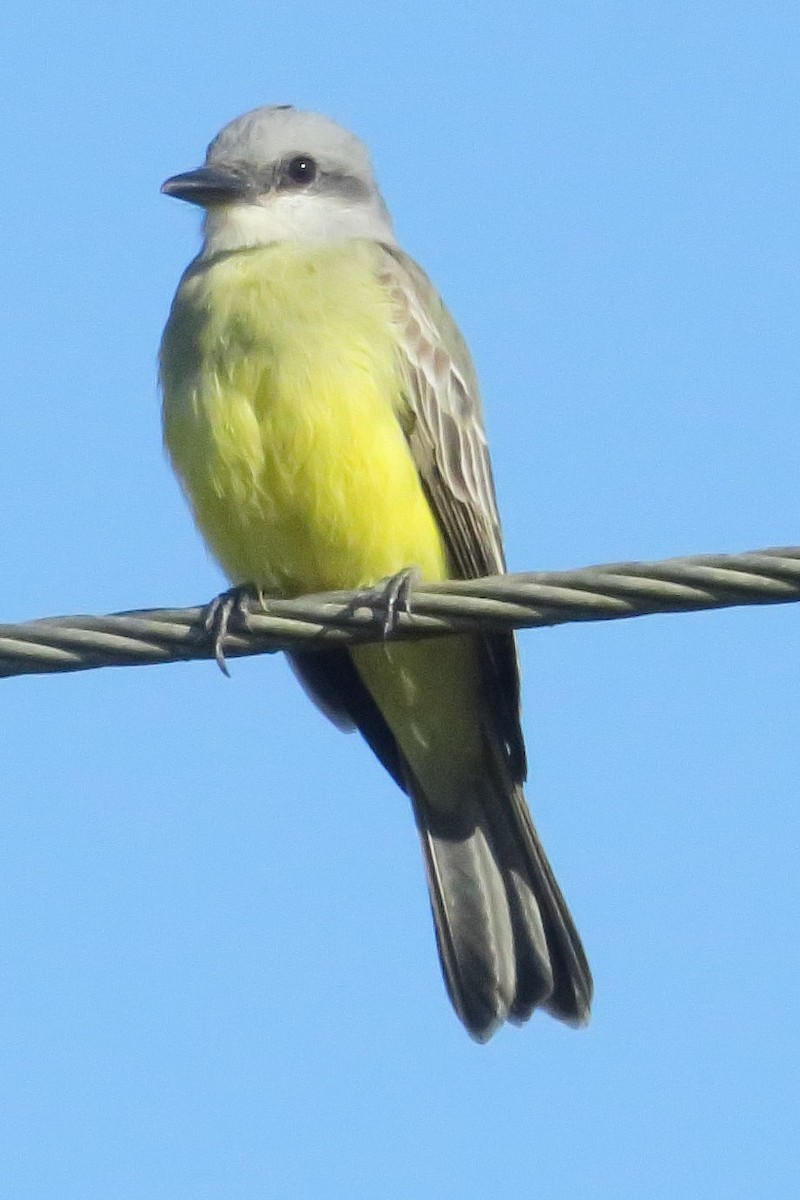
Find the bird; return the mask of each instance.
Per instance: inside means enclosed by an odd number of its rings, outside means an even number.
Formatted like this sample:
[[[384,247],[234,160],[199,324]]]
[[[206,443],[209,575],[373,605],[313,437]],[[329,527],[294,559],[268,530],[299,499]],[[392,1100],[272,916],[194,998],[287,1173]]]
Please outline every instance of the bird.
[[[506,564],[477,378],[467,345],[431,281],[399,244],[364,142],[328,117],[283,104],[257,108],[231,121],[212,139],[203,166],[167,178],[161,192],[203,209],[203,245],[182,276],[164,330],[159,356],[164,445],[204,540],[234,588],[280,598],[341,589],[378,589],[412,607],[414,584],[504,573]],[[588,1020],[594,984],[581,941],[536,831],[522,790],[527,768],[520,713],[520,683],[515,637],[507,631],[290,652],[291,667],[321,711],[343,730],[357,730],[411,802],[422,849],[440,963],[452,1006],[471,1037],[485,1043],[504,1022],[524,1023],[538,1007],[576,1027]]]

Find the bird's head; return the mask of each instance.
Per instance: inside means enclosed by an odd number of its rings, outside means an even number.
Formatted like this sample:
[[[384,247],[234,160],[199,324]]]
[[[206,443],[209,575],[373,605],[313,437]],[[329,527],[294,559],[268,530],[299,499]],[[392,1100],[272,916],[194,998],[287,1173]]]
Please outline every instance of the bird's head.
[[[351,238],[369,238],[393,243],[391,220],[376,183],[367,149],[357,137],[326,117],[287,106],[262,107],[233,120],[211,141],[204,166],[166,179],[161,191],[200,206],[205,210],[204,256],[286,240],[327,242]]]

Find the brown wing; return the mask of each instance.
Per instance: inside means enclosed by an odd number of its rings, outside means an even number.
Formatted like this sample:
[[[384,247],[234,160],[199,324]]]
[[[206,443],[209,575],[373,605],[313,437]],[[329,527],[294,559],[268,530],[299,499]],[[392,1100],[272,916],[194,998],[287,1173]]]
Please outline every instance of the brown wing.
[[[466,344],[435,289],[417,264],[396,247],[380,246],[379,272],[392,301],[400,339],[405,393],[407,438],[424,487],[446,541],[453,577],[472,578],[506,571],[497,503],[476,378]],[[519,721],[519,673],[513,635],[495,634],[480,638],[484,667],[487,705],[513,781],[521,782],[526,774],[525,752]]]
[[[524,1021],[539,1004],[564,1020],[580,1024],[587,1019],[592,989],[591,976],[578,935],[533,826],[520,786],[525,776],[525,754],[519,719],[519,677],[513,634],[469,635],[482,664],[482,724],[487,750],[486,773],[464,789],[456,810],[420,784],[407,764],[390,729],[346,650],[293,656],[296,670],[323,709],[343,727],[356,725],[384,765],[412,799],[424,852],[440,958],[453,1006],[473,1036],[484,1041],[502,1020]],[[375,244],[376,267],[393,305],[404,389],[398,413],[422,483],[445,540],[451,576],[465,578],[503,572],[505,564],[496,500],[474,371],[464,341],[425,274],[397,248]]]
[[[494,484],[484,427],[476,376],[466,344],[433,285],[416,263],[396,247],[375,243],[376,269],[392,301],[399,337],[400,367],[405,386],[400,416],[419,475],[446,542],[452,577],[466,579],[505,572],[505,560]],[[331,655],[296,653],[290,656],[295,672],[319,707],[342,729],[357,727],[394,778],[403,785],[395,742],[345,651]],[[488,731],[499,749],[512,783],[522,783],[526,774],[526,758],[519,717],[520,684],[514,635],[494,634],[478,638],[483,667]]]

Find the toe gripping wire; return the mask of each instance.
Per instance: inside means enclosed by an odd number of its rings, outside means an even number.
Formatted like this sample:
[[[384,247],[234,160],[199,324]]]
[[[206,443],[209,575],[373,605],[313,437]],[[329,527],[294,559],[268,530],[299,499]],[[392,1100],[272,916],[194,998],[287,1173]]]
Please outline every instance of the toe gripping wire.
[[[691,612],[736,606],[789,603],[800,600],[800,545],[736,554],[715,554],[647,562],[615,563],[572,570],[513,574],[433,585],[409,584],[388,625],[385,604],[377,592],[336,593],[285,600],[260,599],[248,605],[246,620],[226,619],[222,639],[209,613],[219,601],[193,608],[136,610],[101,616],[64,616],[0,625],[0,676],[69,672],[112,666],[128,666],[243,656],[285,650],[310,650],[363,642],[554,626],[564,623],[621,619],[659,613]]]

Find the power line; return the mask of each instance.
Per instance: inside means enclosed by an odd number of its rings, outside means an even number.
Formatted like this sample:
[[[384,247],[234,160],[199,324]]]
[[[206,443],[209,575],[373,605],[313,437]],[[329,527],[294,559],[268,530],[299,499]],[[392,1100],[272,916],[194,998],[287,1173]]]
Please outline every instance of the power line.
[[[494,631],[749,605],[785,603],[800,601],[800,547],[794,546],[736,554],[717,554],[645,562],[617,563],[566,571],[525,573],[413,587],[410,613],[400,612],[388,638],[392,640],[474,631]],[[0,626],[0,677],[77,671],[109,666],[129,666],[214,658],[214,649],[202,626],[205,607],[129,611],[105,616],[66,616]],[[364,593],[336,593],[288,600],[268,600],[264,612],[252,613],[247,630],[234,622],[225,643],[226,658],[300,648],[304,650],[383,639],[384,612]]]

